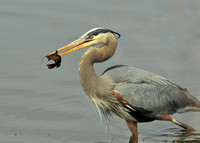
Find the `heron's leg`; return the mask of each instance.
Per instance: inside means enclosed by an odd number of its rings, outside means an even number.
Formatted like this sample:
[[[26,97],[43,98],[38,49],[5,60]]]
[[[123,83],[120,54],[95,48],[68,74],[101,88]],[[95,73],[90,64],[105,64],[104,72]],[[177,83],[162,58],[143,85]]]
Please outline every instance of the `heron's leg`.
[[[132,136],[130,138],[129,143],[137,143],[138,141],[138,134],[137,127],[137,123],[136,123],[132,121],[126,121],[129,128],[132,133]]]
[[[162,114],[160,117],[160,120],[163,120],[170,121],[180,126],[186,130],[187,132],[194,131],[194,129],[193,128],[189,126],[174,119],[173,118],[166,114]]]
[[[130,138],[129,143],[138,143],[138,138],[137,123],[135,122],[126,120],[127,124],[129,128],[132,133],[132,136]],[[121,96],[120,95],[114,88],[113,92],[118,101],[122,104],[126,105],[127,103],[127,101]]]

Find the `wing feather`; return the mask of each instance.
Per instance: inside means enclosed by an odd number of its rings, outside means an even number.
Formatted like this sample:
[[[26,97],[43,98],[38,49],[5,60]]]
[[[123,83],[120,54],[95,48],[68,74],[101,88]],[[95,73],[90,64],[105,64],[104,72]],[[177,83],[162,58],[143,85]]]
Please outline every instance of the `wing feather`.
[[[115,89],[124,99],[128,101],[128,103],[135,107],[136,107],[156,113],[164,113],[171,114],[175,113],[178,109],[180,109],[184,108],[188,106],[195,106],[196,103],[195,103],[197,99],[190,95],[186,89],[163,77],[153,73],[133,67],[120,65],[118,66],[114,66],[109,68],[104,72],[102,76],[103,76],[110,79],[111,80],[116,84]],[[129,82],[124,82],[122,81],[131,81]]]
[[[140,84],[130,83],[120,83],[116,85],[115,89],[118,93],[121,96],[130,104],[137,107],[142,108],[146,110],[151,111],[155,113],[165,113],[170,114],[174,113],[178,109],[183,108],[189,106],[190,103],[188,103],[190,96],[189,96],[173,86],[167,85],[157,85],[144,83]]]

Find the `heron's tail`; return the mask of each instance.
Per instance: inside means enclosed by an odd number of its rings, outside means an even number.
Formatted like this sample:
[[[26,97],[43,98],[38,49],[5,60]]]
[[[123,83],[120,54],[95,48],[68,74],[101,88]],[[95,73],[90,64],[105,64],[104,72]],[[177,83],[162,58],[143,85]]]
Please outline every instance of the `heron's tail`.
[[[194,97],[192,97],[196,100],[194,100],[186,107],[178,109],[177,112],[180,113],[192,111],[196,112],[200,112],[200,101]]]
[[[192,97],[190,101],[189,99],[189,102],[188,106],[190,106],[185,108],[188,108],[188,111],[200,111],[200,100],[199,100],[193,96],[189,96]]]
[[[197,98],[194,102],[194,105],[192,106],[190,111],[199,112],[200,110],[200,102]]]
[[[177,112],[178,113],[182,113],[192,111],[196,112],[200,112],[200,107],[196,107],[186,106],[188,107],[178,109]]]
[[[195,107],[199,108],[200,111],[200,100],[196,99],[195,102]]]

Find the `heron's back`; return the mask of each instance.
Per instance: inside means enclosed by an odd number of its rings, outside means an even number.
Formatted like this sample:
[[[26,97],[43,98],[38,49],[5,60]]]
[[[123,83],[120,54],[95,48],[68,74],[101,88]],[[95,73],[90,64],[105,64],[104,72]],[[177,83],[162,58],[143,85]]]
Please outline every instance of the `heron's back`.
[[[142,108],[146,110],[152,111],[154,113],[163,113],[172,114],[176,112],[183,112],[193,110],[195,109],[193,107],[199,107],[199,111],[200,109],[200,101],[199,101],[194,97],[188,93],[187,89],[184,88],[165,78],[156,74],[136,68],[128,66],[121,65],[117,65],[112,67],[111,67],[106,70],[103,75],[104,76],[113,80],[113,82],[116,83],[115,91],[116,89],[120,95],[125,98],[128,102],[134,106]],[[124,82],[124,81],[128,81],[129,82]],[[188,108],[188,107],[192,107],[192,108]]]

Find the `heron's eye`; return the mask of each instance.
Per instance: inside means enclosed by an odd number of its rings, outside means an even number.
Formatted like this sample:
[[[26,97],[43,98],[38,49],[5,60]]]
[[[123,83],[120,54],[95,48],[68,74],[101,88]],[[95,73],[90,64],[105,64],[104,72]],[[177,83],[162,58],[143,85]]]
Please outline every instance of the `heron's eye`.
[[[93,39],[94,36],[92,35],[90,35],[86,38],[89,39]]]

